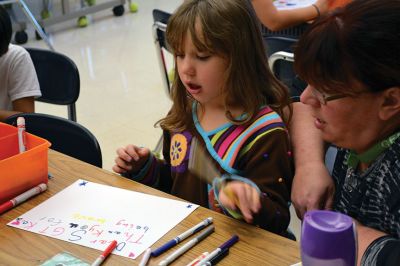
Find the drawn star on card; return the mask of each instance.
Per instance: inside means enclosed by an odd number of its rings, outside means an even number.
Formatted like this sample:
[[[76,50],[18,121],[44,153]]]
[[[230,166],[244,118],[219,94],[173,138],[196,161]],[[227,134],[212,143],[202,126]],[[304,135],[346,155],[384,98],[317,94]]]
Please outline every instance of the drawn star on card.
[[[79,186],[84,186],[89,182],[85,181],[81,181],[83,182],[79,183]]]
[[[188,204],[186,207],[187,208],[192,208],[194,206],[192,204]]]

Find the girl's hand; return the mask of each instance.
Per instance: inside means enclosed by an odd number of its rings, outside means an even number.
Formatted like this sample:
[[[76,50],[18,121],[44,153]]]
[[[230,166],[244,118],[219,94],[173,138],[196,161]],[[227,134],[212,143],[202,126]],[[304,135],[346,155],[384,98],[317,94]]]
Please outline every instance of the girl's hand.
[[[261,207],[260,196],[258,192],[255,188],[250,185],[243,182],[237,181],[230,181],[223,186],[219,194],[219,201],[223,206],[232,210],[240,210],[243,216],[244,220],[248,223],[253,223],[253,214],[258,213]]]
[[[134,173],[139,171],[144,165],[149,157],[150,151],[148,148],[144,148],[140,147],[130,144],[125,147],[120,147],[122,148],[117,149],[117,156],[115,160],[115,164],[112,168],[114,172],[121,174],[126,173]]]

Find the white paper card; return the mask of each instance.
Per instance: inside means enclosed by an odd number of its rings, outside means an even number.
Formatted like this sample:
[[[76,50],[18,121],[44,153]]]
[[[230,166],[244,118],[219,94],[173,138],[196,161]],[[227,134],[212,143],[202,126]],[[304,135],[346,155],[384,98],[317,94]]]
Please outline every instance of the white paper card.
[[[7,224],[17,228],[81,245],[104,251],[113,239],[119,243],[112,253],[134,259],[174,227],[199,206],[194,204],[145,194],[90,182],[83,180],[77,180],[76,182],[21,216]]]

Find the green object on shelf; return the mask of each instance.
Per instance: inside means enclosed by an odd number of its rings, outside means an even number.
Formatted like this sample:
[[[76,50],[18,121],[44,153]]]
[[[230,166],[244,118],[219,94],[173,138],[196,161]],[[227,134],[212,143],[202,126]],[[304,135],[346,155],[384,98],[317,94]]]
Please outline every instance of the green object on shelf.
[[[51,13],[48,9],[45,9],[41,11],[41,17],[42,19],[46,19],[50,18],[52,14]]]
[[[87,4],[90,6],[92,6],[96,4],[96,0],[86,0]]]
[[[136,3],[132,3],[134,2],[130,3],[129,7],[130,11],[130,12],[135,13],[138,11],[138,4]]]
[[[88,24],[88,20],[86,16],[83,16],[79,17],[77,22],[79,27],[86,27]]]
[[[175,69],[171,69],[168,73],[168,78],[170,83],[172,83],[174,81],[175,77]]]

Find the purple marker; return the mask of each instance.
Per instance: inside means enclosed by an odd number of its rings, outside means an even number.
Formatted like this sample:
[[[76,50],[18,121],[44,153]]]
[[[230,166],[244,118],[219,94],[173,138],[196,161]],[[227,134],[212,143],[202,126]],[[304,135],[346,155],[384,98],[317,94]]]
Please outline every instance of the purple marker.
[[[238,242],[239,238],[237,235],[233,235],[230,239],[225,242],[220,246],[203,259],[197,264],[198,266],[207,265],[207,261],[208,262],[221,253],[224,252],[232,246],[237,242]]]

